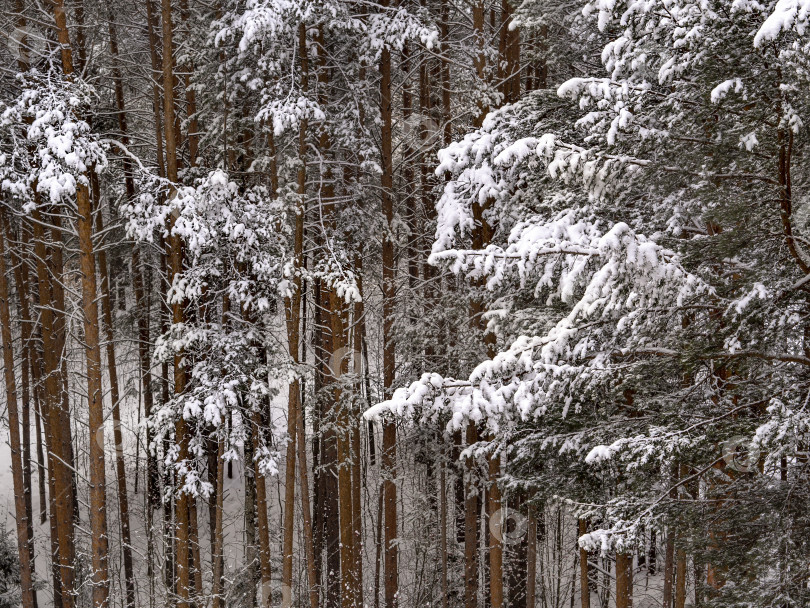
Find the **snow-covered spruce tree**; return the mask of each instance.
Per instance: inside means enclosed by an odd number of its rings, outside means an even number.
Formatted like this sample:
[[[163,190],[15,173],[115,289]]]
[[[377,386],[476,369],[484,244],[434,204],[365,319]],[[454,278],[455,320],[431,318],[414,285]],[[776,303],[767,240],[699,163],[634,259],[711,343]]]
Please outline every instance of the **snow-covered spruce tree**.
[[[698,574],[698,596],[717,605],[801,603],[806,594],[804,582],[790,575],[808,558],[801,541],[809,524],[800,506],[806,498],[807,293],[808,256],[805,250],[806,200],[804,168],[807,62],[803,15],[794,4],[658,2],[585,3],[581,36],[601,39],[603,72],[567,81],[558,90],[559,99],[536,93],[489,115],[482,128],[442,151],[439,170],[454,175],[438,205],[439,223],[432,259],[474,279],[481,277],[495,296],[490,323],[504,349],[461,380],[430,374],[370,412],[418,413],[426,421],[451,411],[451,426],[482,419],[509,454],[511,480],[566,499],[597,528],[579,539],[585,548],[624,551],[635,549],[645,528],[668,528],[688,552]],[[466,249],[464,238],[474,227],[472,203],[486,204],[497,239],[483,251]],[[525,2],[522,11],[541,10]]]

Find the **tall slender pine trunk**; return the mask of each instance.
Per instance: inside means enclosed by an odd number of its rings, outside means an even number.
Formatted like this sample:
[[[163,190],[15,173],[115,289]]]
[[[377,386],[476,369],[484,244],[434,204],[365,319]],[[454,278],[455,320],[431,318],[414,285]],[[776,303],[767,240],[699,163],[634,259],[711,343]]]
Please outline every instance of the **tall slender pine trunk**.
[[[35,569],[32,492],[30,429],[30,401],[38,402],[34,392],[38,390],[39,376],[35,363],[34,355],[36,346],[33,341],[33,327],[28,298],[27,233],[24,226],[25,220],[21,220],[20,238],[19,242],[22,249],[22,255],[18,255],[13,246],[9,247],[10,260],[12,265],[19,302],[19,312],[23,354],[21,362],[22,400],[22,463],[23,485],[26,508],[26,516],[28,552],[32,573]],[[39,467],[39,477],[40,509],[43,514],[46,509],[44,471],[44,467]],[[5,234],[10,244],[12,235],[10,224],[6,223],[0,231],[0,239]],[[42,453],[41,438],[39,434],[39,420],[37,416],[37,438],[38,460],[42,463]],[[38,607],[38,600],[36,589],[32,589],[34,608]]]
[[[381,184],[382,210],[385,220],[382,244],[383,315],[383,385],[386,398],[390,398],[394,387],[396,371],[394,325],[396,310],[396,265],[393,235],[394,225],[393,160],[392,133],[393,120],[392,109],[392,70],[390,48],[383,46],[379,68],[381,73],[380,88],[381,118],[382,122],[381,141],[382,179]],[[384,591],[386,608],[395,608],[398,604],[398,539],[396,469],[396,427],[394,421],[386,419],[383,423],[383,431],[381,460],[383,481],[382,486],[384,509]],[[382,8],[388,8],[390,0],[382,0]]]
[[[17,543],[20,566],[20,584],[23,608],[34,608],[33,570],[28,533],[28,516],[25,501],[25,495],[20,434],[20,422],[18,410],[14,358],[12,343],[9,295],[5,254],[5,236],[9,234],[4,211],[0,208],[0,338],[2,342],[4,373],[11,453],[16,526],[17,530]]]
[[[163,84],[163,130],[165,139],[167,176],[172,185],[171,197],[175,196],[174,186],[178,181],[178,166],[176,120],[174,93],[175,82],[173,33],[171,0],[161,0]],[[190,573],[189,494],[182,490],[185,481],[178,471],[175,485],[178,490],[175,507],[175,533],[176,559],[174,563],[177,575],[178,608],[188,608],[191,591],[190,586]],[[176,211],[169,219],[169,241],[168,262],[170,279],[173,283],[182,271],[182,244],[180,236],[173,233],[176,216]],[[188,424],[181,414],[175,422],[175,440],[179,448],[177,458],[178,463],[184,462],[188,457]],[[176,352],[174,358],[174,394],[178,396],[184,392],[186,380],[182,363],[183,357],[181,352]],[[171,304],[173,325],[183,324],[184,316],[183,304],[177,294]]]

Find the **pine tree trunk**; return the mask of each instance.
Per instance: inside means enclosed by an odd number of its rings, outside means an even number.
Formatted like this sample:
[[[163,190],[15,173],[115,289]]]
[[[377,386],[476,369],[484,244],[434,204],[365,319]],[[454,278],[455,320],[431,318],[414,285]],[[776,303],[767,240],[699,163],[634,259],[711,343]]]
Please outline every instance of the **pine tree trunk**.
[[[34,549],[32,494],[31,451],[30,430],[31,426],[30,413],[30,402],[31,388],[27,352],[30,347],[30,338],[23,337],[23,354],[20,361],[21,372],[22,404],[21,416],[22,434],[22,460],[23,490],[25,503],[26,527],[27,532],[26,537],[31,565],[35,564]],[[33,604],[36,608],[38,604],[36,590],[33,589]],[[25,322],[20,318],[20,326]]]
[[[351,460],[352,500],[352,530],[354,546],[354,571],[356,578],[356,604],[359,608],[364,606],[363,580],[363,557],[362,510],[361,487],[363,483],[363,468],[362,463],[363,453],[361,437],[362,414],[353,408],[351,412],[351,430],[352,434],[350,456]],[[355,374],[354,390],[357,398],[353,403],[361,404],[360,398],[362,394],[362,325],[360,320],[364,316],[362,276],[362,262],[355,263],[357,275],[357,286],[361,301],[355,304],[353,313],[352,348],[353,373]]]
[[[259,582],[260,577],[257,548],[256,527],[256,501],[255,468],[253,445],[253,437],[254,431],[252,425],[247,424],[247,435],[244,447],[244,490],[245,562],[248,575],[250,594],[248,601],[250,607],[257,608],[256,586]]]
[[[269,531],[266,479],[264,474],[256,468],[255,482],[256,488],[257,529],[259,540],[259,563],[261,582],[261,594],[262,608],[271,608],[271,581],[272,577],[271,564],[271,553]],[[261,446],[260,442],[262,422],[260,412],[255,410],[252,414],[253,436],[253,446],[254,454],[259,454]]]
[[[323,390],[321,395],[322,413],[322,420],[326,422],[321,441],[320,459],[321,479],[320,497],[323,522],[323,540],[326,562],[325,582],[326,586],[326,608],[338,608],[341,600],[340,555],[339,504],[337,466],[338,462],[337,435],[334,422],[335,412],[333,400],[326,396]],[[330,322],[323,322],[321,334],[322,342],[323,367],[322,376],[325,386],[331,383],[329,368],[329,360],[333,352],[333,339]],[[319,298],[323,312],[327,310],[322,304],[329,301],[328,291],[320,280],[318,288],[320,293]]]
[[[394,228],[393,185],[392,110],[392,72],[390,50],[386,44],[381,52],[380,67],[381,78],[380,87],[382,129],[381,133],[382,189],[382,210],[386,222],[382,243],[383,315],[383,385],[386,398],[390,398],[395,382],[395,351],[394,324],[396,308],[395,267],[395,252],[392,232]],[[396,542],[398,537],[396,475],[396,428],[394,422],[386,419],[383,424],[382,453],[381,457],[384,501],[384,550],[385,608],[396,608],[398,592],[398,550]],[[389,0],[383,0],[382,5],[386,10],[389,5]]]
[[[466,478],[464,511],[465,517],[464,536],[465,558],[464,578],[465,582],[465,593],[464,608],[478,608],[478,526],[479,508],[477,482],[477,471],[474,457],[468,456],[466,460],[467,480]],[[466,442],[468,446],[478,442],[478,433],[474,422],[468,422],[466,429]]]
[[[356,608],[356,560],[353,529],[353,504],[351,470],[351,454],[350,443],[351,433],[348,404],[344,401],[339,379],[345,372],[348,359],[345,355],[344,346],[345,328],[343,306],[334,289],[330,289],[330,312],[333,340],[333,353],[331,364],[334,377],[334,401],[337,408],[338,488],[341,577],[341,608]]]
[[[78,520],[78,506],[68,396],[66,359],[62,356],[65,347],[64,296],[61,280],[63,265],[61,246],[61,223],[58,215],[54,215],[51,222],[51,231],[54,244],[48,261],[53,279],[49,276],[39,277],[40,289],[47,288],[52,295],[51,305],[56,312],[52,317],[48,332],[52,338],[50,348],[45,346],[50,365],[46,359],[47,377],[52,380],[47,388],[53,400],[50,409],[50,429],[53,441],[54,461],[58,461],[55,471],[55,502],[61,589],[62,608],[74,608],[74,585],[75,551],[73,523]],[[52,5],[58,40],[60,45],[63,72],[69,79],[73,74],[72,51],[63,0],[53,0]],[[87,197],[86,186],[78,187],[78,202]],[[48,302],[50,298],[41,293],[41,302]]]
[[[306,453],[306,437],[302,403],[298,403],[296,410],[297,427],[296,434],[297,458],[299,473],[299,482],[301,498],[304,539],[306,555],[307,579],[308,577],[310,608],[318,608],[319,602],[319,594],[315,563],[316,555],[314,549],[313,534]]]
[[[187,63],[180,68],[183,73],[186,102],[186,110],[188,121],[188,130],[187,135],[190,165],[193,167],[197,166],[198,154],[199,129],[197,115],[196,92],[191,83],[191,77],[194,71],[194,63],[189,59]],[[180,10],[186,36],[187,42],[190,42],[190,32],[188,28],[189,13],[188,4],[188,0],[180,0]]]
[[[194,598],[193,603],[196,608],[201,608],[203,589],[201,556],[200,552],[197,500],[196,496],[189,496],[188,500],[189,518],[189,544],[191,556],[191,564],[194,586]]]
[[[22,255],[17,255],[13,246],[9,247],[10,260],[14,270],[14,275],[19,302],[20,323],[23,352],[21,363],[22,399],[22,462],[23,484],[26,507],[27,541],[32,574],[35,567],[32,495],[31,453],[30,432],[30,404],[32,400],[36,403],[35,391],[38,390],[39,378],[34,357],[36,346],[33,341],[33,326],[31,318],[28,297],[27,232],[24,225],[20,229],[22,251]],[[41,513],[45,513],[44,476],[44,468],[39,467],[40,483],[39,491]],[[39,418],[36,419],[38,459],[42,464],[42,453],[41,438],[39,434]],[[5,228],[0,230],[0,239],[3,239],[2,231],[8,236],[7,240],[11,243],[10,225],[6,223]],[[32,589],[34,608],[38,607],[38,597],[35,589]]]
[[[513,538],[509,546],[507,565],[508,593],[507,605],[511,608],[527,608],[527,582],[529,577],[528,562],[528,545],[527,528],[517,527],[511,534],[517,534],[517,538]],[[520,490],[515,490],[509,498],[509,509],[516,517],[515,526],[521,526],[521,521],[525,522],[522,513],[525,509],[525,494]]]
[[[99,322],[96,281],[96,267],[93,243],[93,210],[87,185],[77,186],[78,230],[82,278],[82,297],[84,318],[85,346],[88,398],[90,445],[89,449],[90,471],[90,497],[89,516],[92,535],[91,543],[93,582],[93,604],[95,608],[107,607],[109,593],[107,524],[106,513],[106,483],[105,464],[104,419],[101,374],[101,359],[99,343]]]
[[[320,279],[316,278],[310,282],[313,298],[312,348],[315,365],[313,384],[313,402],[312,425],[313,429],[312,446],[313,494],[313,541],[316,576],[319,586],[323,584],[322,571],[322,562],[324,551],[325,524],[324,511],[324,494],[325,482],[322,464],[322,455],[324,443],[321,430],[321,422],[323,414],[323,405],[320,397],[324,378],[324,357],[323,353],[324,337],[324,327],[322,321],[322,314]],[[330,589],[326,586],[327,595]]]
[[[158,21],[152,0],[145,0],[152,76],[153,105],[157,170],[159,177],[166,178],[168,171],[164,156],[163,125],[165,120],[161,108],[166,100],[161,99],[161,84],[164,79],[162,58],[158,55],[161,44],[157,37]],[[176,595],[177,585],[175,550],[175,528],[173,518],[174,497],[167,501],[164,497],[160,502],[163,513],[164,583],[167,593],[167,600]],[[158,377],[160,392],[159,402],[164,406],[169,400],[169,376],[168,361],[163,359]],[[159,238],[160,254],[160,286],[165,279],[169,279],[168,262],[169,250],[164,238],[161,234]],[[159,306],[160,333],[165,335],[168,330],[168,318],[171,313],[168,305]],[[163,475],[164,487],[171,487],[174,477],[170,467],[164,467]],[[141,358],[144,366],[148,365],[148,339],[144,341],[142,336]],[[168,438],[163,441],[164,458],[169,448]],[[158,201],[165,202],[162,193]],[[141,335],[148,337],[141,328]],[[145,325],[147,331],[149,326],[146,320]],[[156,467],[156,482],[158,478],[158,472]],[[145,283],[148,290],[152,287]]]
[[[624,552],[616,553],[616,608],[631,608],[633,599],[632,565],[633,561],[632,554]]]
[[[98,306],[97,302],[96,265],[93,242],[93,210],[88,185],[80,181],[77,185],[77,227],[82,277],[82,300],[88,400],[90,491],[89,515],[91,531],[91,559],[93,590],[92,594],[94,608],[105,608],[108,604],[109,593],[107,521],[106,512],[106,486],[104,422]],[[62,49],[63,71],[69,79],[73,73],[69,36],[63,8],[60,0],[54,2],[55,17]],[[76,14],[80,25],[78,41],[80,68],[84,66],[85,60],[83,33],[83,3],[78,2]],[[78,514],[78,503],[74,494],[74,508]],[[63,358],[63,376],[67,378],[65,362]],[[63,409],[67,414],[68,407],[66,403]],[[76,482],[71,480],[75,492]]]
[[[11,323],[5,254],[5,237],[9,232],[4,210],[0,210],[0,263],[0,337],[2,341],[6,396],[6,404],[8,412],[9,438],[11,453],[18,554],[20,566],[20,584],[23,608],[33,608],[35,594],[33,584],[32,562],[28,532],[28,516],[26,507],[20,435],[20,423],[18,411],[14,358],[12,346]]]
[[[671,525],[666,531],[665,558],[664,569],[663,592],[663,608],[672,608],[673,596],[673,587],[675,575],[675,533],[674,529]],[[671,482],[673,485],[677,483],[679,472],[679,464],[673,464],[671,475]],[[672,500],[677,499],[677,488],[673,487],[668,494]]]
[[[530,505],[528,509],[527,522],[527,569],[526,592],[526,604],[527,608],[535,608],[536,600],[537,549],[537,518],[534,505]]]
[[[42,336],[45,385],[41,402],[48,459],[48,473],[52,567],[53,573],[54,608],[72,608],[73,572],[72,565],[63,568],[63,564],[72,564],[72,482],[71,471],[62,463],[63,449],[62,435],[64,431],[60,414],[62,386],[58,356],[62,352],[55,335],[54,318],[55,306],[51,299],[51,280],[48,256],[41,214],[39,208],[40,200],[35,188],[33,188],[37,207],[32,214],[32,220],[39,301],[40,324]],[[68,541],[60,545],[60,539]]]
[[[488,466],[489,486],[488,490],[487,513],[490,522],[487,528],[489,535],[489,548],[490,604],[492,608],[502,608],[504,599],[503,554],[503,533],[508,531],[503,528],[506,524],[501,509],[501,493],[497,482],[500,475],[500,458],[496,454],[489,458]],[[500,520],[493,523],[492,518],[497,518]],[[510,587],[510,600],[513,595]]]
[[[217,441],[217,456],[216,475],[217,479],[215,500],[216,504],[216,515],[215,526],[212,532],[214,539],[214,551],[212,567],[213,571],[212,592],[212,608],[224,608],[223,585],[223,551],[224,547],[223,530],[224,475],[225,466],[224,459],[225,448],[224,432],[220,432]]]
[[[166,168],[163,147],[163,125],[161,93],[161,86],[163,70],[162,61],[159,54],[160,42],[157,36],[158,25],[152,0],[145,0],[147,19],[148,41],[152,71],[152,82],[154,123],[155,131],[155,146],[158,175],[166,178]]]
[[[141,391],[144,408],[144,415],[147,419],[152,416],[154,405],[150,356],[149,352],[150,336],[150,300],[145,288],[145,283],[138,245],[134,245],[132,252],[132,268],[134,293],[137,306],[138,350]],[[149,511],[148,515],[151,521],[151,512],[160,505],[159,486],[159,473],[156,461],[151,449],[147,449],[146,455],[147,471],[147,503]],[[150,446],[152,442],[152,429],[147,425],[146,430],[146,445]]]
[[[167,179],[174,185],[178,180],[178,167],[174,89],[175,83],[173,33],[171,0],[161,0],[163,56],[163,86],[164,102],[163,106],[164,122],[163,126],[166,148]],[[185,480],[178,474],[175,484],[179,490],[176,498],[175,517],[175,541],[176,557],[175,561],[178,601],[178,608],[188,608],[190,595],[190,574],[189,570],[190,556],[189,533],[189,496],[183,489]],[[173,234],[176,211],[169,220],[169,273],[172,284],[182,270],[182,246],[180,236]],[[181,415],[175,423],[175,441],[179,447],[177,459],[177,463],[183,463],[188,457],[188,432],[187,423]],[[185,389],[185,371],[182,366],[182,352],[176,352],[174,358],[174,395],[181,395]],[[184,322],[183,305],[175,298],[172,308],[172,321],[176,326]],[[173,186],[170,196],[176,195]]]
[[[43,425],[44,416],[42,412],[42,406],[43,400],[41,396],[42,390],[38,376],[38,372],[34,372],[33,379],[35,414],[36,450],[38,475],[39,504],[40,512],[40,523],[44,524],[47,520],[46,477],[46,464],[43,448],[42,437],[44,432]],[[42,356],[32,355],[32,360],[31,368],[37,371]],[[40,350],[36,346],[30,350]]]
[[[139,342],[139,356],[141,368],[141,381],[145,416],[150,417],[154,406],[154,400],[151,384],[151,362],[149,353],[150,335],[150,317],[148,313],[150,301],[151,283],[146,280],[140,262],[139,246],[134,245],[132,257],[134,288],[139,310],[138,322]],[[163,151],[162,118],[159,85],[162,69],[161,61],[158,55],[159,44],[156,32],[157,25],[152,0],[145,0],[147,20],[148,41],[152,71],[152,84],[156,158],[158,175],[165,178],[165,167]],[[147,484],[149,489],[148,504],[152,509],[157,509],[161,504],[159,483],[160,477],[155,455],[148,449],[147,454],[147,479],[152,481]],[[159,379],[164,387],[163,391],[168,398],[167,373],[162,373]],[[146,427],[146,445],[151,445],[151,429]],[[161,306],[160,317],[165,318]],[[151,519],[151,510],[147,517]],[[162,367],[167,370],[165,362]]]
[[[29,299],[34,294],[29,294],[29,229],[24,218],[21,223],[21,230],[22,256],[15,274],[24,331],[23,336],[27,343],[26,355],[30,371],[31,393],[35,413],[36,450],[40,516],[40,522],[44,524],[47,520],[47,505],[45,471],[45,459],[42,442],[42,381],[41,374],[43,362],[42,357],[41,341],[37,333],[37,326],[32,320]],[[31,540],[32,548],[31,555],[33,561],[33,534]],[[33,526],[30,521],[29,527]]]
[[[441,559],[441,588],[442,608],[448,608],[449,602],[448,569],[447,523],[447,505],[446,466],[442,461],[440,473],[440,507],[439,530],[440,549]]]
[[[288,416],[287,425],[288,441],[286,453],[284,522],[283,527],[284,532],[282,554],[282,604],[287,608],[292,605],[293,552],[295,496],[297,421],[300,405],[300,385],[297,379],[290,383],[288,393]],[[297,172],[298,204],[294,232],[294,262],[297,270],[303,266],[303,229],[306,182],[307,121],[303,119],[299,126],[298,154],[300,163]],[[299,359],[301,293],[302,285],[300,274],[296,273],[293,279],[293,295],[286,300],[285,307],[289,353],[293,363],[297,364]],[[309,67],[305,24],[301,23],[299,27],[298,38],[301,66],[301,81],[302,93],[306,94],[308,90]],[[302,485],[302,493],[309,491]]]
[[[686,552],[683,548],[678,548],[676,553],[677,557],[675,591],[675,608],[684,608],[686,601],[686,581],[687,559]]]
[[[441,95],[442,101],[443,145],[448,146],[452,141],[452,123],[451,100],[451,85],[450,62],[445,51],[443,51],[441,61],[441,81],[442,91]],[[448,49],[450,44],[449,31],[449,0],[441,0],[440,11],[440,30],[442,45],[442,49]]]
[[[115,351],[110,292],[110,284],[106,253],[103,247],[98,251],[98,261],[101,283],[103,322],[106,341],[107,369],[110,381],[117,481],[120,524],[126,594],[126,608],[133,608],[135,604],[135,591],[129,513],[129,506],[120,411],[120,398]],[[96,229],[98,234],[103,234],[103,224],[101,208],[96,213]],[[94,180],[95,200],[100,203],[97,180]],[[120,85],[120,78],[116,85],[116,90]],[[112,33],[110,38],[114,40]]]
[[[384,517],[384,493],[382,483],[378,492],[378,497],[376,527],[375,540],[376,538],[375,551],[375,565],[374,588],[374,608],[380,608],[380,576],[382,565],[382,547],[383,543],[382,536],[382,532]]]
[[[326,608],[337,608],[342,600],[341,554],[339,484],[339,462],[337,418],[338,412],[332,363],[336,353],[335,342],[339,343],[343,336],[334,336],[334,310],[330,284],[326,280],[318,282],[318,302],[320,306],[320,375],[321,387],[330,391],[321,391],[322,419],[326,423],[320,446],[321,481],[320,493],[324,531],[323,541],[326,554]],[[329,131],[321,128],[318,145],[321,156],[327,160],[319,196],[322,201],[322,213],[325,218],[332,218],[334,203],[334,191]],[[329,106],[330,76],[330,67],[327,63],[328,51],[325,47],[323,27],[319,27],[317,35],[320,48],[318,69],[319,102],[323,108]]]
[[[287,432],[288,436],[285,464],[285,485],[283,521],[282,574],[282,602],[283,608],[288,608],[292,607],[293,557],[294,525],[296,462],[296,420],[298,403],[298,381],[290,384],[289,390]],[[294,348],[296,353],[298,348],[297,329],[294,334],[295,338]],[[288,331],[289,340],[292,342],[293,335]],[[293,325],[290,321],[289,326]]]
[[[56,244],[56,238],[61,239],[61,224],[58,214],[51,218],[51,233],[55,243],[46,253],[39,198],[34,184],[36,208],[33,214],[35,233],[38,281],[40,293],[41,319],[44,345],[46,389],[50,402],[48,407],[51,462],[53,481],[52,540],[58,571],[54,581],[55,593],[60,608],[74,608],[74,585],[75,551],[73,527],[78,511],[67,387],[66,362],[63,356],[65,343],[64,304],[64,293],[61,282],[63,265],[61,243]],[[53,0],[53,8],[64,73],[69,76],[73,72],[70,43],[62,0]]]
[[[664,570],[663,593],[663,608],[672,608],[673,594],[674,564],[674,532],[671,527],[666,533],[665,557]]]
[[[580,546],[579,554],[580,558],[580,582],[581,608],[590,608],[590,591],[589,578],[588,555],[588,551]],[[581,537],[587,533],[587,520],[580,518],[578,520],[578,535]]]

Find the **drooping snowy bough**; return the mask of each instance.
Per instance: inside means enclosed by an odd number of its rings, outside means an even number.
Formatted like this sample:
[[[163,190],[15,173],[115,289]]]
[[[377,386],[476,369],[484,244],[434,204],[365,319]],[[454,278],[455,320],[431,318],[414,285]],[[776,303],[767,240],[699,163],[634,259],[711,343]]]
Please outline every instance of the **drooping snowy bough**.
[[[504,450],[508,457],[503,483],[528,489],[538,502],[554,496],[567,500],[594,528],[579,540],[586,549],[628,549],[640,542],[646,527],[695,530],[699,497],[714,504],[716,519],[702,534],[706,561],[726,573],[735,568],[734,553],[752,542],[764,556],[776,550],[774,543],[756,537],[750,523],[775,526],[793,536],[808,523],[783,496],[784,517],[755,504],[773,498],[773,484],[789,483],[791,465],[803,462],[808,444],[808,280],[806,163],[796,161],[806,151],[807,84],[806,10],[802,3],[779,1],[774,7],[748,2],[629,1],[585,3],[576,35],[601,39],[604,74],[570,79],[553,94],[542,90],[489,114],[482,127],[440,152],[437,173],[451,176],[437,205],[438,225],[431,260],[487,287],[488,330],[496,334],[500,352],[457,379],[430,372],[368,411],[368,418],[393,415],[454,430],[470,422],[484,426],[494,439],[476,448]],[[773,598],[785,589],[772,581],[759,579],[722,592]],[[470,233],[476,229],[475,204],[496,233],[484,249],[470,247]],[[526,1],[517,16],[529,21],[538,7]],[[806,486],[790,487],[805,496]]]

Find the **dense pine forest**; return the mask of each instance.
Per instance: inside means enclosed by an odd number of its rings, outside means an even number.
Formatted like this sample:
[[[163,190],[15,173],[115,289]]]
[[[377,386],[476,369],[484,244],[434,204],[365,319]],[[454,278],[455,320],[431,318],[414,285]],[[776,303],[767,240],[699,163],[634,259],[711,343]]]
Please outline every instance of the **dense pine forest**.
[[[0,0],[0,389],[0,608],[797,608],[810,606],[810,174],[810,0]]]

